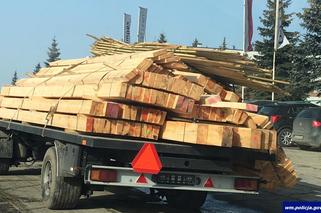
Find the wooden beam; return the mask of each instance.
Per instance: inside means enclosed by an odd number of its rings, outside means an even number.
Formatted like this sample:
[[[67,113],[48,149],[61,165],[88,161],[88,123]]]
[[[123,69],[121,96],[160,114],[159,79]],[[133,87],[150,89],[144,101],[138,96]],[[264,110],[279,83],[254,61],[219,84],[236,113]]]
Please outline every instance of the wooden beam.
[[[79,114],[116,119],[128,120],[154,124],[163,125],[166,117],[166,112],[156,109],[125,104],[113,102],[108,102],[104,101],[100,102],[91,100],[65,100],[38,98],[20,98],[2,97],[0,103],[0,107],[10,108],[15,109],[34,110],[46,112],[53,111],[51,112],[71,114],[75,115]]]
[[[106,83],[98,86],[96,85],[84,85],[68,86],[69,85],[56,86],[23,87],[7,86],[1,88],[1,96],[14,97],[34,97],[57,98],[71,98],[76,99],[89,98],[94,99],[99,98],[107,100],[130,101],[157,106],[172,111],[184,113],[190,113],[193,108],[194,102],[192,99],[178,95],[153,89],[130,85],[123,83]]]
[[[253,104],[244,103],[236,102],[216,102],[218,103],[213,103],[209,105],[202,105],[205,106],[210,106],[218,108],[228,108],[239,109],[252,112],[257,112],[258,108],[258,106]]]
[[[157,140],[160,129],[160,126],[148,124],[127,121],[98,118],[82,115],[70,115],[55,113],[51,116],[49,116],[48,118],[48,113],[35,111],[19,110],[12,109],[0,108],[0,117],[4,119],[8,119],[16,121],[27,122],[41,125],[45,126],[45,125],[77,131],[89,133],[93,133],[110,134],[122,136],[129,136]]]
[[[232,130],[230,127],[217,125],[205,124],[192,123],[188,122],[172,121],[166,121],[161,134],[162,139],[188,143],[216,146],[231,147],[232,145]]]

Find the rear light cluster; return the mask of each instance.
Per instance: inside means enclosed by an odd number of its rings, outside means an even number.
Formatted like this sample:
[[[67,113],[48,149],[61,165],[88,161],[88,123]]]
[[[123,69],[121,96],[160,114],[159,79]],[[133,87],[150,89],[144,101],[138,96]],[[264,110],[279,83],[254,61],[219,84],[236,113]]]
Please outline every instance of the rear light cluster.
[[[278,122],[280,120],[281,116],[282,115],[272,115],[271,118],[271,122],[274,123]]]
[[[312,121],[312,127],[316,128],[321,127],[321,122],[319,121]]]
[[[234,188],[238,190],[251,191],[257,191],[258,189],[258,181],[254,179],[247,179],[241,178],[237,178],[236,180],[235,178]]]
[[[103,169],[92,169],[90,175],[90,179],[94,181],[109,182],[117,182],[117,170]]]

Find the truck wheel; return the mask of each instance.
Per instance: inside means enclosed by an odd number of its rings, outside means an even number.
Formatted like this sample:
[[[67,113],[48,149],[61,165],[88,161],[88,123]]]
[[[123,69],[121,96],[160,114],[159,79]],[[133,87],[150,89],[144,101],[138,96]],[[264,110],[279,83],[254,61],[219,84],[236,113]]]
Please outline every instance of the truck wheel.
[[[205,201],[207,196],[207,192],[191,191],[172,190],[168,190],[165,194],[166,194],[166,198],[169,205],[176,208],[185,209],[189,209],[198,210],[203,205]]]
[[[8,159],[0,159],[0,175],[3,175],[8,174],[9,169],[10,165],[10,160]]]
[[[73,178],[66,178],[57,176],[57,160],[55,147],[50,147],[47,151],[44,158],[42,166],[41,175],[41,184],[42,198],[46,205],[50,209],[68,209],[75,208],[79,200],[81,193],[81,184],[80,180]]]

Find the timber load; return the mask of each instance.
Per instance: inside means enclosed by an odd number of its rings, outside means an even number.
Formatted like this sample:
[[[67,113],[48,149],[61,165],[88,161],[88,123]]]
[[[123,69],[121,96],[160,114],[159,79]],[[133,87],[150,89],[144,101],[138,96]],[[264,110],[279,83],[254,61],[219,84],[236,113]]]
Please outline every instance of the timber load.
[[[242,103],[240,97],[225,86],[210,78],[200,73],[191,73],[179,68],[190,67],[166,48],[156,50],[107,55],[69,60],[61,60],[50,63],[49,67],[43,68],[36,74],[18,81],[15,86],[5,86],[1,88],[0,105],[0,118],[12,121],[17,121],[39,126],[59,128],[69,132],[104,135],[111,135],[116,138],[129,137],[147,141],[160,141],[166,143],[186,143],[207,146],[245,149],[277,155],[279,151],[276,142],[277,135],[274,131],[268,117],[256,114],[257,106],[250,104]],[[275,169],[277,175],[272,176],[265,175],[271,183],[268,187],[280,185],[292,186],[296,180],[295,171],[287,169],[293,165],[285,156],[277,164],[265,164],[271,162],[258,162],[261,170],[255,169],[258,176],[266,172],[268,168]]]
[[[279,93],[285,93],[278,87],[274,84],[288,84],[288,82],[277,80],[272,81],[272,72],[271,70],[259,68],[256,63],[248,59],[242,52],[234,50],[223,50],[211,48],[192,47],[181,45],[176,45],[165,43],[149,42],[141,43],[137,43],[133,45],[129,44],[107,37],[98,38],[88,35],[96,41],[91,47],[91,51],[95,56],[106,55],[110,55],[122,53],[127,53],[140,52],[161,49],[166,49],[170,52],[167,54],[178,56],[176,57],[172,57],[171,60],[163,61],[167,67],[177,70],[200,73],[212,78],[228,84],[232,84],[244,86],[265,91]],[[188,67],[177,63],[181,59]]]

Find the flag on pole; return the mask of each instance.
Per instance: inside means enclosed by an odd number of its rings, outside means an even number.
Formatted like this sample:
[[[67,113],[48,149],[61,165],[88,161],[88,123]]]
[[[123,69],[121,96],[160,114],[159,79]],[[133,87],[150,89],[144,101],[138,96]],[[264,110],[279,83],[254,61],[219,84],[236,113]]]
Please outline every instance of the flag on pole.
[[[131,20],[131,15],[124,13],[124,24],[123,29],[124,27],[123,37],[123,41],[126,43],[130,43],[130,36]]]
[[[290,44],[289,40],[287,38],[284,33],[282,25],[282,5],[279,9],[279,14],[278,18],[279,16],[278,25],[278,35],[277,33],[278,39],[277,49],[280,49]]]
[[[147,15],[147,8],[139,7],[140,9],[139,19],[138,28],[138,42],[144,42],[145,40],[146,29]]]
[[[243,49],[245,52],[248,51],[252,51],[253,49],[252,45],[253,29],[253,25],[252,8],[253,0],[244,0],[244,45]]]
[[[278,48],[279,49],[280,49],[286,46],[287,45],[291,44],[290,43],[286,36],[285,35],[282,28],[281,28],[279,32]]]

